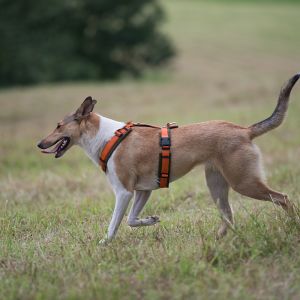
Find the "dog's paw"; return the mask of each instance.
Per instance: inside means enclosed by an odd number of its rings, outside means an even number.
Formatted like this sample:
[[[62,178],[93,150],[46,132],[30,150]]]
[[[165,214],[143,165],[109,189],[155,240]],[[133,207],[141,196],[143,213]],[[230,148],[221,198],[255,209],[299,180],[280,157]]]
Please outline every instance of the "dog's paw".
[[[160,221],[158,216],[150,216],[142,219],[138,219],[140,218],[128,220],[128,225],[131,227],[135,227],[150,226],[154,225]]]
[[[159,222],[160,222],[160,220],[158,216],[150,216],[146,217],[143,221],[144,221],[144,226],[149,226],[154,225]]]
[[[111,240],[107,238],[103,238],[105,239],[101,239],[99,242],[100,247],[101,246],[105,246],[109,244]]]

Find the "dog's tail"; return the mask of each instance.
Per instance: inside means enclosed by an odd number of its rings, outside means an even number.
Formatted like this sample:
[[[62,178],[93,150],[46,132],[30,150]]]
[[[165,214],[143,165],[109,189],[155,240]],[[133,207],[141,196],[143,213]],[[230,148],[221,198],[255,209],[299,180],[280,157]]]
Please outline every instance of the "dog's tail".
[[[291,78],[285,83],[281,89],[278,100],[277,105],[274,111],[270,117],[249,127],[250,133],[250,138],[252,139],[257,137],[279,126],[283,121],[285,117],[288,108],[289,98],[292,89],[295,84],[300,77],[300,73],[298,73]]]

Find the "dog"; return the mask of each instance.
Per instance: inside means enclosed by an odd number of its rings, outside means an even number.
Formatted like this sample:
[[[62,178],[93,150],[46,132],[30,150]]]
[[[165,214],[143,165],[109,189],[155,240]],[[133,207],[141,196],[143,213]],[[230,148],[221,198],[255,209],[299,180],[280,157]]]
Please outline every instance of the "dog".
[[[186,174],[199,164],[204,164],[207,184],[213,199],[221,213],[221,224],[217,233],[218,238],[223,237],[234,223],[233,213],[228,200],[229,187],[242,195],[260,200],[270,201],[288,210],[293,207],[287,196],[268,187],[265,182],[260,152],[257,146],[253,143],[253,139],[279,126],[284,120],[288,107],[290,92],[300,76],[299,72],[288,80],[281,89],[276,108],[270,117],[266,119],[248,127],[244,127],[225,121],[216,120],[183,126],[172,130],[172,165],[170,173],[170,182],[177,180]],[[149,226],[159,222],[159,218],[155,216],[139,218],[141,212],[149,198],[152,191],[158,188],[158,172],[159,166],[158,159],[161,148],[159,144],[160,134],[160,128],[138,126],[133,128],[129,136],[120,143],[112,154],[107,164],[106,174],[114,192],[116,200],[114,210],[107,234],[101,243],[105,244],[114,238],[131,199],[136,196],[128,217],[128,225],[132,227]],[[38,143],[38,147],[42,149],[44,153],[52,153],[57,158],[62,157],[74,144],[83,148],[88,157],[99,167],[99,158],[103,149],[107,143],[114,135],[115,131],[123,127],[125,123],[107,118],[92,112],[97,101],[88,96],[76,111],[68,115],[60,122],[52,133]]]

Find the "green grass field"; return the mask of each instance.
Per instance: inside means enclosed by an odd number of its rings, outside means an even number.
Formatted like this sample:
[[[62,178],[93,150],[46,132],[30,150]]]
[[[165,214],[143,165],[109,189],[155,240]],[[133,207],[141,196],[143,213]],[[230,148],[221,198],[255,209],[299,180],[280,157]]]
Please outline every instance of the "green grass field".
[[[114,199],[104,175],[88,159],[80,149],[72,149],[60,160],[42,155],[36,147],[37,141],[46,135],[65,114],[75,109],[88,94],[99,100],[95,111],[115,119],[164,124],[172,120],[182,124],[214,119],[225,119],[244,125],[249,125],[270,115],[275,106],[277,95],[283,82],[300,70],[299,50],[300,6],[292,3],[236,3],[163,0],[168,16],[164,30],[171,35],[176,45],[178,54],[171,67],[158,73],[149,72],[142,81],[125,80],[114,83],[72,83],[0,90],[0,299],[226,299],[300,299],[300,216],[290,217],[272,204],[249,199],[231,191],[230,197],[235,213],[236,226],[222,241],[215,241],[215,235],[221,218],[206,189],[202,167],[198,168],[181,180],[174,183],[169,190],[155,191],[142,215],[159,215],[162,221],[158,226],[131,230],[124,220],[115,241],[104,248],[97,243],[105,234],[114,206]],[[300,134],[300,83],[293,91],[288,118],[280,128],[256,140],[263,153],[269,185],[275,189],[287,193],[296,205],[300,206]]]

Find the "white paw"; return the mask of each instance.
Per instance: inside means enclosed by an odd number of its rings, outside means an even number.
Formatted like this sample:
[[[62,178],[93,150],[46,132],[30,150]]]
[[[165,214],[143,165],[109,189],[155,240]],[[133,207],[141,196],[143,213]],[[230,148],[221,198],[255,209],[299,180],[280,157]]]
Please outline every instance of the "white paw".
[[[160,222],[160,221],[158,216],[148,216],[150,217],[146,217],[146,218],[141,220],[144,227],[145,226],[149,226],[154,225],[159,222]]]
[[[154,225],[160,221],[158,216],[150,216],[143,219],[139,219],[139,218],[132,220],[132,219],[128,221],[128,225],[132,227],[136,227],[149,226]]]
[[[103,238],[105,239],[102,239],[99,241],[99,245],[104,246],[106,246],[111,240],[107,238]]]
[[[139,226],[151,226],[156,224],[156,223],[160,222],[159,217],[157,216],[150,216],[144,219],[139,220],[139,221],[141,225]]]

